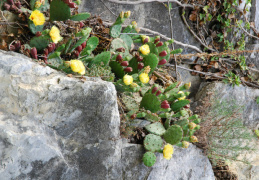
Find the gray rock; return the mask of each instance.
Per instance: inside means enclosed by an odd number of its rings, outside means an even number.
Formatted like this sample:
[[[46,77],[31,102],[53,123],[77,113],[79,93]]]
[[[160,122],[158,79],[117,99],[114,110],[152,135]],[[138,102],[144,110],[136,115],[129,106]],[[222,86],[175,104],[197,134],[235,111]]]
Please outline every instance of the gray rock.
[[[246,87],[241,85],[232,87],[232,85],[219,82],[212,83],[202,83],[200,89],[195,98],[194,108],[196,106],[202,105],[203,102],[208,102],[213,104],[214,98],[221,103],[229,102],[223,106],[227,108],[238,105],[243,107],[240,112],[240,115],[236,115],[235,118],[241,118],[243,124],[252,130],[259,129],[259,106],[256,102],[256,98],[259,97],[259,90],[250,87]],[[237,161],[233,161],[229,164],[231,171],[238,175],[238,179],[243,180],[251,179],[252,180],[258,180],[259,164],[258,165],[259,153],[259,142],[256,138],[249,140],[250,147],[253,147],[254,151],[248,151],[244,150],[239,152],[238,159],[241,160],[247,160],[251,163],[250,165]],[[210,108],[203,105],[200,111],[206,115]],[[222,117],[221,111],[215,107],[215,109],[210,109],[213,110],[218,111],[218,117]],[[235,143],[234,139],[227,143]],[[237,145],[243,146],[242,142]],[[249,134],[249,129],[245,131]],[[238,110],[233,108],[232,107],[233,111]],[[235,133],[235,131],[232,132]]]
[[[173,156],[171,160],[167,160],[163,159],[163,155],[157,153],[157,160],[155,165],[151,168],[144,166],[141,159],[145,151],[142,145],[129,145],[122,149],[122,154],[123,174],[123,179],[128,180],[134,179],[135,180],[140,180],[144,179],[151,180],[166,180],[170,179],[175,180],[198,180],[196,179],[205,180],[213,180],[215,179],[213,171],[211,171],[211,165],[208,159],[203,155],[202,151],[195,146],[191,144],[188,149],[179,148],[179,147],[174,146],[174,152]]]
[[[120,121],[114,84],[102,80],[89,78],[84,82],[79,79],[68,77],[64,74],[38,64],[26,57],[16,53],[0,51],[0,169],[0,180],[43,180],[47,179],[58,180],[81,180],[89,179],[100,180],[107,179],[111,180],[128,179],[132,180],[146,178],[151,180],[158,179],[214,179],[213,172],[207,157],[202,155],[201,151],[193,145],[188,149],[175,148],[174,158],[168,161],[162,159],[162,154],[158,155],[158,161],[154,167],[150,168],[145,167],[142,162],[143,146],[128,144],[127,140],[121,139],[119,129]]]
[[[215,94],[214,96],[220,101],[224,100],[228,101],[235,100],[236,104],[243,105],[245,109],[241,112],[242,114],[244,125],[245,125],[250,128],[253,129],[259,125],[259,107],[256,102],[256,99],[259,95],[259,90],[248,87],[242,86],[243,85],[233,87],[231,84],[227,84],[220,82],[215,82],[213,83],[202,83],[200,89],[195,98],[196,104],[199,104],[204,98],[207,94],[207,92],[214,92]]]

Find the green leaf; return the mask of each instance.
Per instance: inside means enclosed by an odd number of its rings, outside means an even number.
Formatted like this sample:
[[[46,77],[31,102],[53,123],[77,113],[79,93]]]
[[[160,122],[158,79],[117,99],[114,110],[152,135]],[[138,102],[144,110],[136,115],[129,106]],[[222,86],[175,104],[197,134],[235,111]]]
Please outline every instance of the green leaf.
[[[49,36],[42,36],[36,37],[36,36],[32,38],[30,42],[30,46],[33,47],[37,47],[35,48],[39,51],[43,51],[42,50],[47,47],[50,41],[48,37]]]
[[[80,21],[88,19],[91,15],[90,13],[79,13],[81,14],[77,14],[70,17],[70,20],[76,21]]]
[[[259,103],[259,97],[257,97],[256,102],[258,105]]]
[[[93,50],[97,47],[99,43],[99,39],[97,37],[94,36],[90,37],[87,41],[87,45],[83,51],[81,52],[80,56],[90,55]]]
[[[53,21],[64,21],[70,18],[71,14],[70,16],[70,7],[65,3],[61,0],[52,0],[51,4],[50,5],[50,20]]]
[[[43,29],[44,25],[40,25],[36,26],[34,25],[33,21],[29,20],[28,22],[29,26],[29,28],[33,34],[36,34],[39,30],[41,32]]]

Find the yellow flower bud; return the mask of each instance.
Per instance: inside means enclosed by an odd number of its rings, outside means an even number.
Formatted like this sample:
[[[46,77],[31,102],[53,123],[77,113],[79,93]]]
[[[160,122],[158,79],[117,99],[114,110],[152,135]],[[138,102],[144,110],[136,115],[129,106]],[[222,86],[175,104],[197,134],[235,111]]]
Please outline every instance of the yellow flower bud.
[[[170,144],[166,144],[164,147],[163,151],[163,155],[165,159],[170,160],[172,157],[172,153],[173,155],[174,150],[173,146]]]
[[[41,1],[36,1],[35,4],[35,8],[37,9],[42,5]]]
[[[125,12],[121,11],[120,16],[120,18],[124,18],[124,13]]]
[[[85,73],[85,67],[82,61],[78,60],[71,60],[70,62],[70,66],[72,71],[75,72],[79,73],[80,75],[84,75]]]
[[[194,143],[197,142],[198,142],[198,138],[195,136],[191,136],[190,138],[190,142]]]
[[[137,22],[136,21],[132,21],[132,23],[131,24],[135,27],[137,27]]]
[[[125,85],[129,85],[133,83],[133,77],[129,75],[125,75],[123,78],[123,81]]]
[[[189,129],[192,130],[197,126],[195,123],[191,122],[188,124]]]
[[[141,73],[139,76],[139,80],[143,83],[145,84],[149,82],[149,77],[147,73]]]
[[[191,82],[184,84],[185,89],[190,89],[191,85]]]
[[[182,141],[182,147],[184,148],[188,148],[189,146],[189,142],[185,141]]]
[[[127,18],[129,18],[131,14],[131,11],[128,11],[124,13],[124,17]]]
[[[138,87],[138,84],[134,83],[131,83],[130,86],[132,88]]]
[[[182,94],[183,96],[178,98],[178,100],[184,100],[186,97],[183,91],[180,91],[176,94]]]
[[[58,43],[61,39],[62,41],[62,37],[60,36],[60,32],[58,28],[55,26],[53,26],[50,31],[49,34],[51,38],[54,43]]]
[[[143,45],[139,48],[139,50],[143,55],[148,55],[150,53],[150,49],[148,45],[147,44],[145,44]]]
[[[33,22],[35,26],[42,25],[45,23],[45,17],[43,13],[42,13],[38,10],[34,10],[31,14],[29,18],[32,22],[33,20]]]

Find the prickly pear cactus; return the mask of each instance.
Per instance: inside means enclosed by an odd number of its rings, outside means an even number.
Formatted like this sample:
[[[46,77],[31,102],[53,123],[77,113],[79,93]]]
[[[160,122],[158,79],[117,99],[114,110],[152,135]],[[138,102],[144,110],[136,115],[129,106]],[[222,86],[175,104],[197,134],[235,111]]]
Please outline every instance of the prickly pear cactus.
[[[70,7],[65,3],[61,0],[52,0],[50,4],[50,20],[53,21],[64,21],[70,18],[71,14],[70,13]]]
[[[70,17],[70,20],[77,21],[82,21],[87,19],[92,15],[89,13],[80,13],[75,15],[74,15]]]
[[[155,122],[155,123],[150,124],[146,126],[145,125],[145,129],[149,132],[159,136],[162,136],[166,131],[163,125],[159,122]]]
[[[150,66],[151,69],[149,75],[152,74],[152,73],[157,67],[159,60],[158,62],[158,57],[154,54],[150,53],[149,55],[145,56],[143,61],[145,66],[146,68],[146,66]]]
[[[96,56],[94,58],[91,62],[92,63],[88,66],[92,67],[90,66],[94,64],[96,65],[98,64],[104,66],[108,65],[111,57],[111,55],[110,51],[105,51],[107,52],[101,52],[103,53],[99,54]]]
[[[30,0],[30,6],[32,10],[36,10],[35,9],[42,11],[47,11],[49,9],[50,5],[48,1],[44,1],[44,3],[42,3],[42,5],[38,8],[35,7],[35,5],[36,1],[39,1],[37,0]]]
[[[128,51],[128,47],[126,43],[120,38],[117,38],[113,40],[112,39],[110,51],[112,52],[116,52],[116,50],[120,48],[124,48],[126,53],[128,53],[129,49]]]
[[[120,35],[120,37],[126,44],[129,50],[131,50],[135,47],[134,46],[132,39],[129,35],[125,34],[121,34],[123,35]]]
[[[160,108],[161,104],[157,96],[153,94],[146,93],[142,100],[140,104],[140,108],[144,107],[146,110],[150,110],[152,112],[157,112]]]
[[[156,155],[152,152],[146,152],[143,157],[143,162],[145,166],[150,167],[154,165],[156,161]]]
[[[178,112],[181,108],[190,103],[190,101],[186,99],[182,100],[180,100],[176,102],[171,105],[171,109],[176,112],[177,110]]]
[[[110,33],[111,37],[115,38],[119,37],[122,29],[122,25],[120,24],[116,24],[118,25],[113,25],[110,29]]]
[[[42,36],[36,37],[36,36],[32,38],[30,42],[30,46],[33,47],[37,47],[35,48],[39,51],[41,51],[48,46],[49,42],[50,42],[48,37],[44,36]]]
[[[28,22],[29,28],[33,34],[36,34],[39,30],[40,32],[43,31],[44,25],[40,25],[36,26],[34,24],[30,19]]]
[[[123,78],[123,77],[125,74],[124,70],[120,63],[116,61],[110,61],[109,67],[110,66],[112,71],[115,75],[115,76],[119,78]]]
[[[162,144],[163,146],[163,141],[161,137],[153,134],[149,134],[145,137],[144,141],[144,145],[145,149],[149,151],[154,152],[161,150]]]
[[[170,54],[177,54],[182,53],[183,49],[179,48],[179,49],[172,50]]]
[[[147,111],[146,116],[145,114],[145,119],[152,122],[161,121],[161,119],[156,113],[152,113]]]
[[[174,123],[175,124],[181,126],[182,128],[186,126],[188,126],[189,120],[187,119],[182,119],[184,120],[179,120]]]
[[[183,132],[182,128],[178,125],[173,125],[169,127],[166,131],[163,136],[166,142],[171,144],[172,145],[177,144],[181,141],[183,136]]]
[[[99,42],[99,39],[97,37],[93,36],[91,37],[87,40],[87,45],[81,53],[80,56],[90,55],[94,49],[98,46]]]

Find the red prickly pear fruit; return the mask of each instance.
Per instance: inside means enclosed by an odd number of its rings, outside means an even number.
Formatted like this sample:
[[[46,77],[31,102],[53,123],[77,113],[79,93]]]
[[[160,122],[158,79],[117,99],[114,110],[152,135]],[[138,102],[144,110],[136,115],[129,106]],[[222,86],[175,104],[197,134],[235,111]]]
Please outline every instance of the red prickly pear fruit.
[[[166,59],[163,59],[159,61],[158,65],[162,65],[166,64],[167,60],[166,62]]]
[[[166,56],[167,54],[168,53],[164,50],[165,51],[160,52],[159,56],[162,57]]]
[[[119,53],[116,58],[116,61],[120,61],[124,59],[122,57]]]
[[[138,69],[140,70],[144,68],[144,64],[142,63],[138,63]]]
[[[12,0],[7,0],[7,2],[11,5],[15,4],[14,3],[14,1]]]
[[[30,52],[32,57],[32,58],[37,59],[38,59],[37,54],[37,50],[35,47],[31,48]]]
[[[168,102],[168,100],[167,102],[166,100],[161,103],[161,108],[166,109],[170,108],[170,106]]]
[[[53,51],[53,47],[52,44],[50,44],[47,46],[48,52],[49,53],[51,53]]]
[[[56,47],[55,43],[53,42],[52,44],[51,42],[53,49],[52,51],[54,51]]]
[[[152,90],[152,94],[154,94],[158,89],[158,87],[154,87]]]
[[[85,24],[83,22],[79,22],[80,28],[82,28]]]
[[[79,57],[80,54],[79,51],[75,50],[77,51],[74,51],[74,55],[77,57]]]
[[[75,49],[80,53],[82,50],[83,49],[81,45],[80,45]]]
[[[37,31],[35,35],[38,37],[42,35],[42,32],[38,31]]]
[[[161,41],[157,43],[156,46],[157,47],[159,47],[163,45],[163,41],[162,43]]]
[[[14,47],[15,45],[15,50],[18,51],[20,50],[21,46],[21,42],[19,40],[15,42]]]
[[[5,10],[8,10],[9,11],[11,6],[9,4],[5,3],[4,6]]]
[[[145,38],[143,42],[144,44],[149,42],[149,38]]]
[[[122,48],[119,48],[115,51],[121,52],[125,52],[125,48],[121,47]]]
[[[121,61],[121,66],[128,66],[129,64],[129,62],[127,61],[123,61],[122,63]]]
[[[156,94],[156,96],[158,96],[162,93],[161,92],[159,89]]]
[[[14,4],[12,5],[11,5],[10,9],[14,11],[18,10],[18,9]]]
[[[18,2],[15,2],[15,5],[20,9],[21,8],[21,4],[20,1],[16,1]]]
[[[132,67],[126,67],[124,70],[124,71],[129,73],[133,71]]]
[[[131,119],[135,119],[137,116],[138,115],[134,114],[130,116]]]
[[[86,41],[81,44],[83,50],[86,46]]]
[[[156,38],[154,41],[154,45],[155,44],[160,41],[160,38]]]
[[[190,104],[188,104],[184,106],[185,109],[189,109],[190,108]]]
[[[71,8],[76,8],[76,6],[77,8],[76,3],[72,2],[67,5]]]
[[[14,45],[10,45],[9,48],[10,51],[15,51],[15,46]]]
[[[141,56],[140,55],[137,59],[138,63],[139,62],[143,61],[143,57]]]
[[[45,56],[48,56],[48,49],[46,47],[43,51]]]

